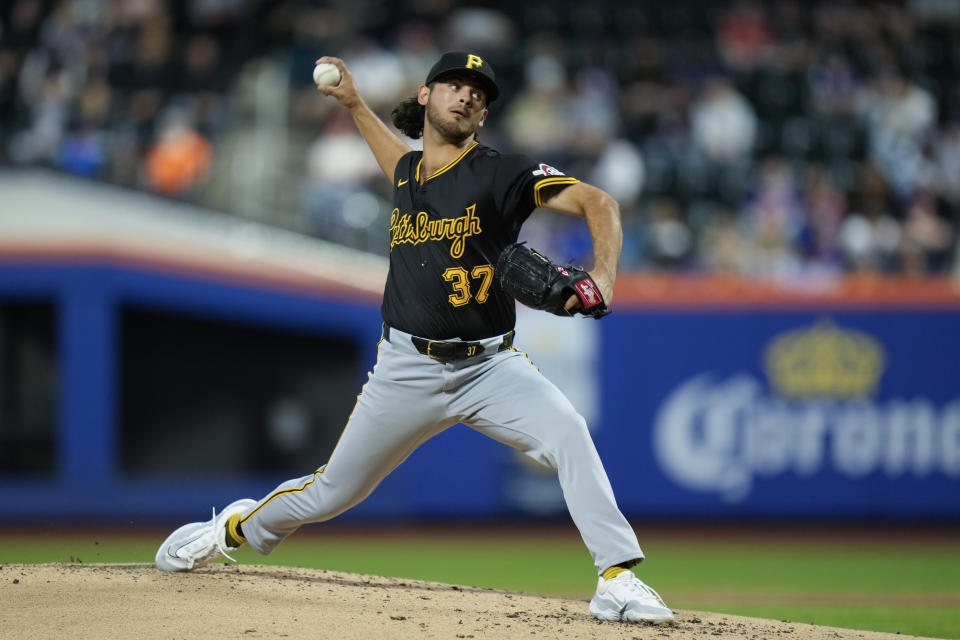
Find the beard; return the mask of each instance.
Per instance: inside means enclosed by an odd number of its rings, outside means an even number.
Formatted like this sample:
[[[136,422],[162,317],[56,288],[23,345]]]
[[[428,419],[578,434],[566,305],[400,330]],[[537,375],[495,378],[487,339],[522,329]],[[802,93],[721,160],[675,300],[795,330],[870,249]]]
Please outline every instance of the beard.
[[[433,103],[431,99],[426,106],[426,116],[427,122],[443,136],[446,140],[457,145],[470,136],[476,133],[478,125],[467,118],[461,120],[451,119],[444,119],[442,115]]]

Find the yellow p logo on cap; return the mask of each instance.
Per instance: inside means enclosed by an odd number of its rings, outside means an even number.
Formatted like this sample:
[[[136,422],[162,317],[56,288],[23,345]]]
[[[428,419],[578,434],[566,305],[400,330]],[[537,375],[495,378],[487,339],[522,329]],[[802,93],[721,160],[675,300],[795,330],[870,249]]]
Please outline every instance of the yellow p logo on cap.
[[[478,68],[483,65],[483,60],[479,57],[475,55],[469,54],[467,57],[467,61],[466,68],[471,69]]]

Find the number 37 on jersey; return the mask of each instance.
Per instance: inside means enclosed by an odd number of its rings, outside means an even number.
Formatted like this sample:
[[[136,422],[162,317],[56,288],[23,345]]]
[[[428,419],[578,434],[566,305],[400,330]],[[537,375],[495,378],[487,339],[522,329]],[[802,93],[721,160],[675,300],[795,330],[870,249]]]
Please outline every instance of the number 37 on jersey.
[[[458,266],[447,268],[442,275],[443,279],[452,285],[453,293],[448,296],[449,303],[455,307],[460,307],[469,303],[471,299],[475,299],[480,305],[487,301],[493,280],[494,270],[493,266],[489,264],[476,265],[468,272],[466,268]]]

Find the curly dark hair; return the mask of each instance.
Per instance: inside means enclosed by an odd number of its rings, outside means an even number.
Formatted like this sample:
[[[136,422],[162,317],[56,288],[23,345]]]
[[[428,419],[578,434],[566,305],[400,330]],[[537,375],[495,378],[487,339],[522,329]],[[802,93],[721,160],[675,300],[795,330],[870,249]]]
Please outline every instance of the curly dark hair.
[[[391,113],[393,122],[397,129],[409,138],[418,139],[423,136],[426,107],[418,103],[418,98],[415,96],[404,100],[397,105]]]

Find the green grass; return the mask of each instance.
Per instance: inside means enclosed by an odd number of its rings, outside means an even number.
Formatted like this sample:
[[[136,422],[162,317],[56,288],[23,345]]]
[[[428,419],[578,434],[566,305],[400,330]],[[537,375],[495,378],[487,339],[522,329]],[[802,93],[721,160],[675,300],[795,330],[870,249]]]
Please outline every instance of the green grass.
[[[152,562],[157,544],[155,539],[134,535],[99,535],[91,533],[83,533],[72,536],[62,532],[47,534],[38,533],[22,534],[0,533],[0,564],[15,563],[23,564],[57,562],[116,563]]]
[[[894,592],[915,593],[960,592],[960,546],[950,547],[905,549],[898,546],[852,548],[845,546],[799,546],[795,541],[783,545],[750,547],[717,545],[667,546],[660,551],[664,556],[663,564],[669,564],[669,572],[662,577],[676,588],[782,589],[791,591],[864,592]]]
[[[754,548],[739,546],[726,550],[720,545],[687,547],[669,546],[662,549],[663,564],[658,563],[656,584],[663,594],[673,594],[671,605],[678,608],[704,610],[822,625],[943,638],[960,638],[960,549],[956,546],[905,548],[901,546],[851,548],[847,546],[798,546],[794,543]],[[662,564],[670,567],[659,576]],[[750,598],[767,602],[749,603]]]
[[[642,578],[656,588],[673,608],[713,611],[823,625],[944,638],[960,638],[960,542],[913,545],[899,541],[886,544],[800,543],[795,539],[754,544],[723,542],[684,542],[654,538],[643,545],[649,558],[638,570]],[[591,596],[596,580],[590,557],[576,538],[491,538],[441,536],[420,540],[411,537],[324,535],[319,528],[290,537],[273,555],[264,557],[245,547],[235,554],[241,563],[289,565],[421,579],[483,587],[567,596],[586,600]],[[70,538],[61,534],[21,536],[0,534],[0,563],[68,562],[71,558],[85,562],[150,562],[163,532],[151,536],[79,534]]]

